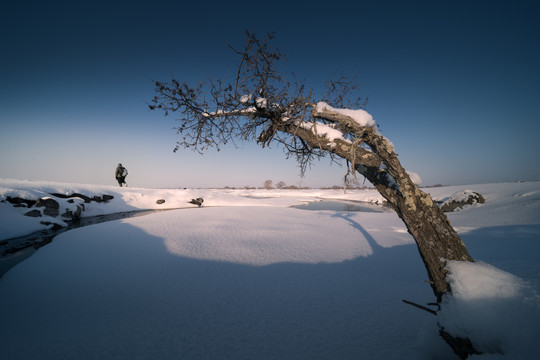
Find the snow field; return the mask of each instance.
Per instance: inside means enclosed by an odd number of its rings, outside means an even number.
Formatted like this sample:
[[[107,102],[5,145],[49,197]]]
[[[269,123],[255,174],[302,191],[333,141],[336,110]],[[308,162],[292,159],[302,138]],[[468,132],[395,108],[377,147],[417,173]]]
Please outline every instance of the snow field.
[[[307,211],[288,207],[317,198],[360,200],[378,198],[372,190],[343,193],[332,191],[284,191],[124,189],[86,185],[36,183],[1,180],[0,195],[33,193],[94,191],[96,195],[109,194],[116,196],[109,204],[91,204],[90,214],[137,208],[156,208],[155,199],[164,198],[167,204],[188,208],[89,226],[65,232],[0,278],[0,348],[6,359],[149,359],[350,359],[367,358],[390,359],[456,359],[438,335],[437,320],[449,331],[467,334],[479,349],[505,353],[473,356],[479,359],[535,359],[538,352],[540,315],[538,292],[540,288],[540,183],[489,184],[426,189],[438,201],[466,188],[484,195],[487,201],[447,215],[478,263],[450,263],[448,267],[455,295],[444,299],[444,308],[438,317],[401,303],[402,298],[422,304],[434,301],[415,243],[395,213],[356,213],[337,211]],[[4,220],[11,209],[2,206],[0,215],[2,232],[22,224],[15,221],[24,217],[13,209],[10,223]],[[192,208],[185,202],[201,195],[210,207]]]

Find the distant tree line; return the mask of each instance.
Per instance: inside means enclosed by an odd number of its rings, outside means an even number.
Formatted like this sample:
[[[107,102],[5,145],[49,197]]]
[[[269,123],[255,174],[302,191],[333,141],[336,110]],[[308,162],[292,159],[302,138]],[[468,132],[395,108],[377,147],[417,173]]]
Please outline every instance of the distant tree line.
[[[314,189],[313,187],[298,185],[288,185],[283,181],[279,181],[274,185],[273,181],[269,179],[263,182],[262,186],[256,187],[257,186],[246,185],[242,187],[226,186],[225,185],[224,189],[229,189],[234,190],[239,189],[250,190],[263,189],[270,190],[274,189],[283,190],[305,190]],[[368,190],[368,189],[372,190],[376,189],[372,186],[366,185],[361,185],[357,183],[346,183],[342,185],[337,185],[316,187],[316,189],[325,190]]]

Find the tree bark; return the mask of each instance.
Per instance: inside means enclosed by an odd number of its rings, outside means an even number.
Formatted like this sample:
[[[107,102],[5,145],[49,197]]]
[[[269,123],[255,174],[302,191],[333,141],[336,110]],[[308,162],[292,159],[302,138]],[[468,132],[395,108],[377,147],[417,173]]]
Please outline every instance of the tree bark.
[[[398,191],[390,191],[386,188],[381,193],[403,221],[408,231],[414,238],[419,252],[427,271],[431,286],[435,296],[439,302],[443,294],[451,290],[446,279],[445,265],[447,260],[473,261],[464,244],[439,207],[434,203],[429,195],[420,190],[413,184],[408,175],[405,171],[398,183],[412,183],[400,186]],[[387,185],[376,182],[380,179],[367,175],[378,189]]]
[[[443,294],[451,290],[446,279],[445,265],[447,260],[473,261],[463,242],[444,214],[432,199],[430,195],[422,191],[414,184],[405,170],[401,165],[392,145],[372,128],[367,130],[365,135],[366,143],[380,156],[388,174],[381,174],[381,170],[358,166],[356,168],[373,183],[404,222],[409,232],[415,240],[421,257],[428,273],[432,289],[439,302]]]
[[[447,260],[474,261],[468,252],[463,242],[444,214],[432,199],[430,195],[420,190],[413,182],[401,164],[392,144],[378,132],[375,127],[361,126],[348,116],[333,112],[312,110],[313,117],[334,121],[351,133],[355,133],[357,140],[353,143],[347,143],[335,145],[324,144],[328,149],[351,162],[356,171],[366,177],[376,188],[405,224],[409,232],[415,240],[419,252],[428,274],[433,292],[439,303],[443,294],[451,290],[447,281],[445,266]],[[371,152],[360,147],[360,143],[364,143],[371,148]],[[313,143],[313,139],[307,137],[303,140]],[[320,140],[317,146],[321,146]],[[340,149],[339,153],[336,148]]]

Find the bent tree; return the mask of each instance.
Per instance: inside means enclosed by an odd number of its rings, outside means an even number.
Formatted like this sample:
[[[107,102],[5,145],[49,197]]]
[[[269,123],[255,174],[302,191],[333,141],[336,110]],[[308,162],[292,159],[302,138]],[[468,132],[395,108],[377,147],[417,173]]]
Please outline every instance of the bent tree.
[[[155,96],[149,105],[150,109],[164,111],[165,115],[175,113],[179,122],[177,129],[180,138],[174,150],[189,148],[202,153],[209,148],[219,148],[224,144],[241,140],[253,140],[265,147],[274,143],[282,145],[287,156],[297,157],[302,173],[311,162],[325,156],[330,156],[332,160],[345,159],[349,170],[361,174],[372,183],[405,224],[409,232],[414,238],[428,275],[433,292],[439,304],[443,294],[451,291],[446,278],[445,264],[447,260],[473,261],[464,244],[443,213],[429,195],[418,188],[401,165],[392,143],[381,134],[372,116],[362,109],[362,99],[355,96],[357,89],[354,81],[343,77],[326,83],[325,92],[316,98],[312,90],[292,75],[286,77],[277,67],[283,56],[279,50],[271,45],[272,34],[261,40],[248,32],[241,50],[230,47],[238,56],[238,64],[231,79],[205,79],[194,85],[173,79],[169,82],[155,81]]]

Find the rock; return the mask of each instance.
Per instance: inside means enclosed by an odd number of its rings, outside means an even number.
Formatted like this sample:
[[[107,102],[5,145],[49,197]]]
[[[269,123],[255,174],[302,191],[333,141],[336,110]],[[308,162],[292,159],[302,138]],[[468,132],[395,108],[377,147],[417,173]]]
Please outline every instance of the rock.
[[[91,198],[88,196],[78,193],[74,193],[70,195],[66,195],[57,193],[51,193],[51,195],[60,198],[64,199],[73,198],[79,198],[83,199],[85,203],[89,203],[93,201],[100,203],[105,202],[105,203],[115,198],[113,197],[115,196],[105,194],[101,196],[94,196]]]
[[[462,208],[476,204],[481,204],[485,202],[485,198],[480,194],[471,190],[465,190],[453,194],[450,198],[443,202],[440,209],[444,212],[452,212]]]
[[[192,200],[187,203],[189,203],[197,205],[200,207],[201,207],[203,202],[204,202],[204,199],[202,198],[195,198],[197,199],[192,199]]]
[[[101,196],[95,196],[90,200],[100,203],[104,202],[106,203],[110,200],[114,198],[115,197],[111,195],[107,195],[105,194],[100,197]]]
[[[36,209],[34,209],[24,214],[25,216],[34,217],[41,217],[42,215],[41,211]]]
[[[10,197],[8,196],[6,200],[10,203],[16,207],[27,207],[29,208],[33,206],[36,202],[35,200],[28,200],[18,197]]]
[[[37,200],[35,206],[38,207],[45,207],[44,211],[43,209],[43,214],[49,216],[54,217],[58,216],[59,212],[59,205],[57,201],[52,198],[41,198]]]
[[[85,209],[84,199],[83,199],[79,197],[73,197],[75,198],[70,198],[66,201],[65,208],[66,206],[64,213],[60,216],[70,219],[74,221],[80,220],[81,214]],[[73,204],[71,205],[66,205],[68,204]]]
[[[70,198],[79,198],[83,199],[85,203],[90,203],[91,199],[91,198],[82,194],[76,193],[70,194],[72,195],[67,195],[56,193],[51,193],[51,195],[56,197],[59,198],[65,199]]]
[[[158,204],[162,204],[165,203],[165,200],[163,199],[159,199],[155,202]]]
[[[76,198],[80,198],[84,200],[85,203],[90,203],[91,201],[90,197],[87,196],[82,194],[77,193],[73,193],[70,197]]]
[[[84,209],[84,205],[82,204],[77,204],[75,208],[75,210],[67,209],[66,210],[62,216],[63,217],[68,218],[72,220],[79,220],[81,216],[81,214]]]

